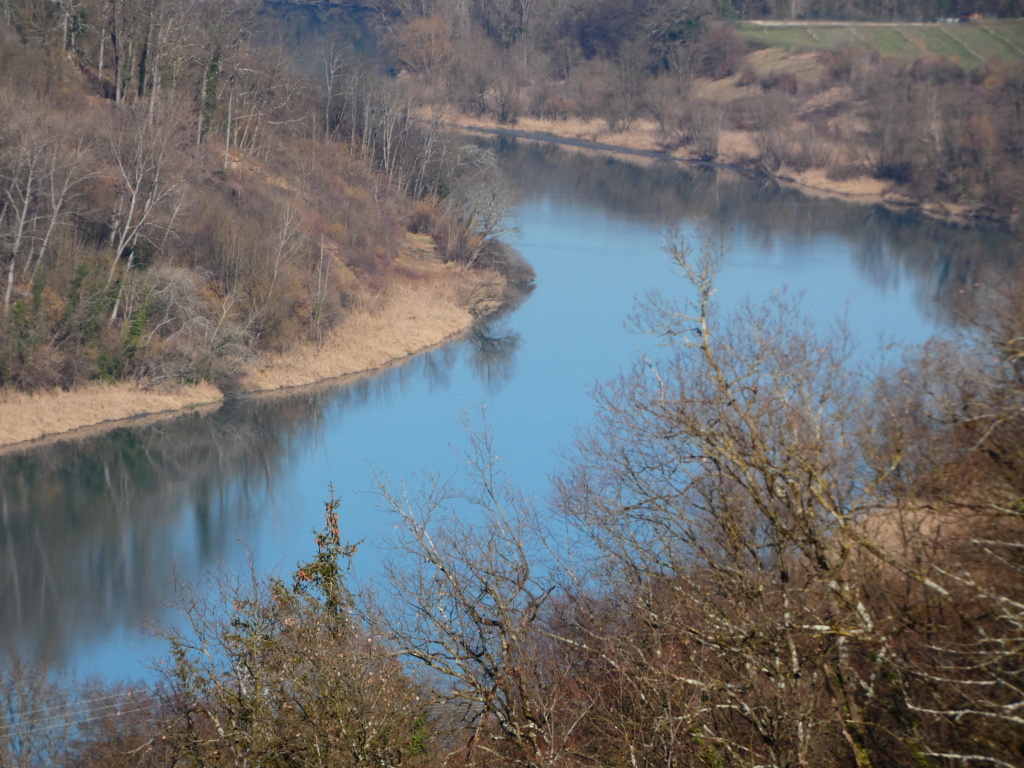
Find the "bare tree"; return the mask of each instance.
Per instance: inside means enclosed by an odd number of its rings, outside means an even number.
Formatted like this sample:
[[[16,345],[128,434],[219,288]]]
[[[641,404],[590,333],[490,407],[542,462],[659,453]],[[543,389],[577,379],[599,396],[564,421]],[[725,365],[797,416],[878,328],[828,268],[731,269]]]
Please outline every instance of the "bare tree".
[[[324,93],[324,137],[332,137],[343,120],[344,115],[335,115],[335,101],[339,102],[343,111],[346,100],[342,92],[345,82],[344,74],[346,57],[333,42],[324,53],[323,59]]]
[[[44,169],[44,177],[42,183],[42,194],[47,206],[45,227],[42,231],[34,254],[27,259],[23,269],[23,279],[28,277],[30,283],[35,281],[59,226],[65,222],[66,210],[76,197],[82,184],[93,178],[94,174],[88,170],[88,162],[92,158],[91,146],[86,138],[79,136],[66,138]]]
[[[461,149],[459,163],[452,192],[445,202],[448,214],[445,244],[450,257],[464,263],[467,269],[474,266],[491,240],[517,231],[511,219],[515,203],[514,191],[498,171],[493,153],[469,145]]]
[[[859,521],[879,505],[877,489],[889,470],[869,471],[859,450],[864,387],[851,366],[847,340],[821,338],[801,321],[796,302],[783,294],[763,307],[747,306],[732,318],[720,318],[714,307],[714,280],[722,252],[709,243],[698,256],[678,234],[667,247],[696,296],[681,305],[653,293],[634,317],[637,327],[662,339],[670,348],[665,360],[641,360],[631,372],[599,391],[598,425],[580,441],[571,472],[558,485],[558,507],[575,522],[588,545],[604,554],[612,583],[625,586],[631,620],[666,640],[640,643],[628,632],[617,655],[606,653],[615,668],[661,670],[696,703],[693,709],[660,712],[688,733],[696,727],[735,760],[776,766],[813,764],[816,751],[846,749],[852,764],[865,765],[865,751],[880,726],[870,713],[877,704],[899,614],[885,600],[868,598],[882,564],[856,557],[864,537]],[[646,677],[641,673],[630,680],[639,686]]]
[[[156,121],[150,121],[141,106],[125,107],[116,127],[112,128],[108,141],[108,155],[111,166],[109,176],[114,188],[114,199],[111,212],[109,244],[112,255],[107,283],[112,283],[116,277],[118,265],[124,263],[123,274],[127,274],[135,261],[136,249],[144,241],[156,247],[155,234],[169,232],[182,201],[180,188],[182,168],[175,155],[178,127],[174,114],[168,108]],[[111,315],[111,322],[118,316],[121,294],[119,290]]]
[[[0,242],[5,243],[6,277],[3,295],[4,314],[8,313],[16,284],[35,277],[76,190],[90,176],[85,167],[88,151],[88,143],[84,138],[64,136],[61,129],[48,124],[50,116],[42,108],[23,105],[21,117],[0,128],[9,131],[9,145],[0,151],[0,177],[4,198],[0,204]]]
[[[537,536],[539,530],[527,500],[506,481],[498,465],[488,432],[473,435],[467,460],[470,476],[467,489],[449,482],[429,481],[421,494],[411,498],[381,482],[379,491],[385,507],[399,517],[398,534],[387,543],[391,553],[385,563],[386,589],[383,597],[367,606],[373,625],[394,643],[398,653],[436,675],[435,694],[445,705],[441,710],[457,715],[455,729],[466,734],[464,758],[471,764],[558,765],[572,751],[572,735],[580,719],[563,717],[579,705],[570,695],[571,666],[557,664],[541,627],[545,605],[554,587],[545,583],[545,555]],[[480,516],[479,523],[460,522],[456,511]]]
[[[37,130],[27,125],[23,130],[19,131],[0,179],[4,184],[5,197],[0,213],[0,226],[4,227],[5,240],[6,282],[4,293],[4,314],[8,313],[15,280],[18,260],[30,243],[39,223],[40,215],[37,206],[40,188],[45,175],[44,164],[56,154],[49,140],[42,140]]]
[[[415,750],[415,740],[423,737],[422,720],[426,701],[388,651],[363,631],[352,615],[352,599],[345,585],[347,561],[356,548],[341,541],[336,499],[326,502],[325,527],[316,533],[317,553],[313,559],[298,566],[289,585],[276,578],[263,579],[252,571],[242,576],[225,575],[212,593],[183,589],[181,605],[189,631],[168,631],[174,665],[168,669],[171,708],[178,715],[165,731],[179,759],[212,765],[265,765],[297,762],[305,765],[392,768]]]
[[[395,36],[395,45],[399,58],[413,72],[433,77],[435,72],[445,63],[450,55],[452,46],[451,39],[452,31],[448,23],[438,15],[413,20],[402,26]]]
[[[968,329],[952,341],[933,341],[881,389],[893,415],[875,426],[887,443],[901,447],[903,471],[893,479],[893,493],[904,499],[899,524],[882,529],[889,540],[904,537],[905,520],[919,519],[923,530],[911,539],[913,558],[905,558],[920,570],[915,654],[900,654],[898,667],[906,682],[906,706],[921,723],[917,737],[926,756],[965,764],[1019,765],[1024,684],[1020,661],[1024,652],[1024,481],[1024,376],[1024,318],[1020,283],[989,289],[967,319]]]
[[[46,664],[28,661],[11,653],[0,671],[0,764],[6,768],[31,768],[35,766],[61,764],[68,753],[75,720],[81,717],[84,709],[75,705],[73,693]]]

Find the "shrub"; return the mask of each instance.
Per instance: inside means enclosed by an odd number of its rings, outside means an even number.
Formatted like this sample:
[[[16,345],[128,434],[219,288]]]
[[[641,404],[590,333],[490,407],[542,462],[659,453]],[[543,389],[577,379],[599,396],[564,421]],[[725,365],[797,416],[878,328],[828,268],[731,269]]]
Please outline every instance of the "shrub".
[[[766,91],[773,90],[777,90],[787,94],[794,95],[798,92],[798,82],[796,77],[793,73],[787,72],[778,72],[773,70],[765,76],[761,78],[760,83],[761,88]]]

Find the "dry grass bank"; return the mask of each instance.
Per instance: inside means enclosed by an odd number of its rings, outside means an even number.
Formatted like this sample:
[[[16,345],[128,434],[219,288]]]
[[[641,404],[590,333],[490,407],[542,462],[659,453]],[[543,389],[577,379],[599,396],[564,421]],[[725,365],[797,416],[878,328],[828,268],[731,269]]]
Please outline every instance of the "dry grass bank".
[[[545,133],[562,138],[596,142],[622,148],[652,152],[665,152],[663,138],[656,124],[649,120],[636,120],[628,131],[611,131],[604,120],[583,120],[576,118],[550,120],[526,117],[515,122],[514,130],[535,133]],[[799,188],[808,194],[820,197],[833,197],[868,203],[904,203],[904,200],[890,200],[890,183],[866,176],[844,179],[830,179],[824,169],[813,168],[803,172],[782,166],[774,176],[782,183]],[[722,131],[719,137],[716,164],[752,168],[756,165],[757,143],[751,131]],[[495,120],[485,117],[472,117],[448,109],[444,114],[444,120],[453,127],[467,129],[508,129]],[[666,153],[679,160],[696,161],[700,160],[688,147],[681,147]],[[928,212],[939,218],[947,218],[949,212],[936,210]]]
[[[114,384],[94,383],[69,391],[57,390],[28,393],[0,390],[0,447],[39,439],[59,433],[129,419],[143,415],[173,413],[220,401],[223,396],[220,390],[206,382],[195,386],[183,386],[171,391],[146,389],[134,384]]]
[[[520,117],[513,126],[503,125],[488,116],[469,116],[449,108],[442,111],[442,120],[454,128],[494,130],[509,129],[534,133],[544,133],[567,139],[595,142],[625,149],[664,153],[681,160],[697,160],[696,155],[685,147],[666,152],[663,137],[655,122],[644,119],[636,119],[626,131],[612,131],[604,119],[584,120],[580,118],[548,119]],[[756,154],[756,144],[749,132],[737,131],[723,131],[720,137],[718,162],[722,164],[742,164]],[[423,109],[422,118],[432,113]]]
[[[326,379],[372,371],[436,345],[468,329],[475,318],[471,309],[498,302],[503,284],[501,277],[485,270],[468,271],[412,257],[404,266],[403,276],[382,292],[362,297],[342,321],[326,335],[322,346],[302,342],[285,354],[263,357],[242,376],[243,391],[257,392],[311,384]],[[166,418],[202,407],[215,408],[225,395],[216,387],[206,383],[169,390],[147,388],[134,384],[94,384],[67,391],[24,393],[0,389],[0,449],[64,437],[86,437],[143,417]]]
[[[381,295],[367,298],[327,335],[320,347],[312,343],[302,344],[282,355],[266,356],[243,377],[243,389],[251,392],[306,385],[326,379],[374,370],[383,366],[434,346],[469,328],[475,316],[468,310],[476,293],[491,290],[497,285],[497,276],[490,273],[449,270],[445,275],[419,282],[399,285]]]
[[[799,171],[783,166],[776,174],[776,178],[785,184],[794,186],[811,196],[836,197],[871,203],[888,203],[891,184],[883,180],[862,176],[846,179],[830,179],[826,170],[817,168]]]

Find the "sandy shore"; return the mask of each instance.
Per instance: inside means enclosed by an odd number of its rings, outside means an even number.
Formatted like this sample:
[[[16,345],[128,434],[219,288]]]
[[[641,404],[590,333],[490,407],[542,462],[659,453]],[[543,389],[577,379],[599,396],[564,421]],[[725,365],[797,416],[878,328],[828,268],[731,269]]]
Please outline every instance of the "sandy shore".
[[[429,278],[395,287],[386,294],[362,301],[325,339],[321,346],[303,342],[285,354],[263,356],[242,376],[242,390],[251,393],[307,385],[328,379],[371,372],[441,343],[467,330],[475,319],[466,307],[483,291],[493,291],[500,278],[491,273],[470,272],[449,268]],[[216,409],[223,400],[225,394],[210,383],[171,389],[145,387],[134,384],[110,384],[94,383],[74,389],[29,393],[0,390],[0,450],[17,450],[57,439],[79,439],[128,423],[173,417],[191,411]]]

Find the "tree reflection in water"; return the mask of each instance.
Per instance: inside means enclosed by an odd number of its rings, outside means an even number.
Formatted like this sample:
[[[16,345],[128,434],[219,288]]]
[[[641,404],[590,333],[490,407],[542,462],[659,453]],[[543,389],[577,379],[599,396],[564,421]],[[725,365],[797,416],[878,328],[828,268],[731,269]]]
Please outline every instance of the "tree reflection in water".
[[[175,564],[189,577],[215,562],[217,540],[249,525],[258,511],[251,498],[268,487],[291,442],[308,432],[322,406],[320,399],[308,398],[300,407],[280,402],[252,419],[233,419],[234,406],[208,417],[187,415],[146,427],[128,427],[82,441],[63,442],[0,458],[0,498],[4,551],[0,583],[0,644],[33,648],[49,655],[63,656],[69,646],[121,624],[136,628],[161,607]],[[180,546],[182,530],[189,530],[189,546]]]
[[[858,205],[842,200],[808,196],[765,177],[755,177],[732,170],[661,161],[624,161],[610,155],[574,153],[552,145],[502,139],[491,143],[500,149],[501,166],[525,197],[538,193],[557,199],[570,199],[664,227],[684,219],[704,222],[753,242],[763,254],[786,253],[787,243],[835,237],[849,244],[863,276],[875,286],[890,286],[908,277],[918,286],[919,303],[926,312],[933,312],[935,298],[948,298],[979,280],[999,285],[1005,275],[1020,268],[1021,246],[1007,231],[996,227],[967,227],[894,212],[880,205]]]
[[[425,413],[438,406],[427,394],[461,385],[462,365],[491,391],[530,375],[525,350],[536,351],[534,334],[524,342],[507,316],[499,316],[475,329],[468,339],[441,347],[371,377],[265,398],[236,400],[207,416],[188,415],[147,427],[129,426],[96,438],[59,443],[0,458],[0,643],[65,658],[156,618],[171,591],[172,574],[193,582],[225,556],[225,545],[296,525],[292,498],[275,499],[310,453],[345,444],[351,451],[347,462],[365,460],[361,435],[341,434],[352,423],[383,432],[382,425],[358,420],[354,412],[366,404],[386,406],[371,418],[390,418],[400,403]],[[812,199],[734,174],[668,166],[642,168],[606,158],[560,153],[553,148],[519,143],[501,151],[508,172],[521,187],[524,199],[564,199],[603,211],[641,223],[646,230],[683,219],[718,222],[756,243],[749,258],[794,259],[786,243],[811,240],[825,248],[841,239],[855,244],[848,250],[866,279],[879,286],[910,279],[923,307],[934,307],[934,297],[966,297],[957,310],[972,311],[969,302],[984,292],[959,291],[976,282],[993,281],[1019,265],[1019,247],[1003,232],[966,229],[891,213],[880,208]],[[550,370],[538,372],[541,389],[527,396],[550,399]],[[558,349],[535,356],[542,366],[565,357],[565,338]],[[416,455],[417,469],[431,464],[431,457]],[[410,404],[401,398],[406,390],[420,392]]]
[[[472,347],[471,364],[481,379],[485,381],[490,389],[494,389],[512,376],[515,366],[515,353],[518,349],[522,340],[521,335],[500,321],[480,326],[471,333],[469,340]]]
[[[529,296],[533,289],[533,283],[513,286],[506,290],[502,308],[481,322],[475,324],[468,337],[468,342],[472,351],[469,357],[470,364],[477,375],[487,386],[489,391],[494,391],[511,378],[515,370],[515,355],[522,342],[521,334],[509,325],[508,318]]]
[[[118,626],[132,630],[157,617],[170,592],[172,574],[191,582],[218,563],[224,541],[245,540],[273,504],[275,479],[289,470],[293,455],[322,440],[327,408],[343,411],[399,396],[409,382],[426,381],[441,387],[463,354],[490,388],[512,372],[519,339],[495,317],[479,324],[465,341],[450,343],[373,376],[342,383],[335,382],[287,394],[235,400],[206,416],[191,414],[145,426],[127,426],[89,439],[64,441],[0,457],[0,647],[13,646],[58,658]]]

